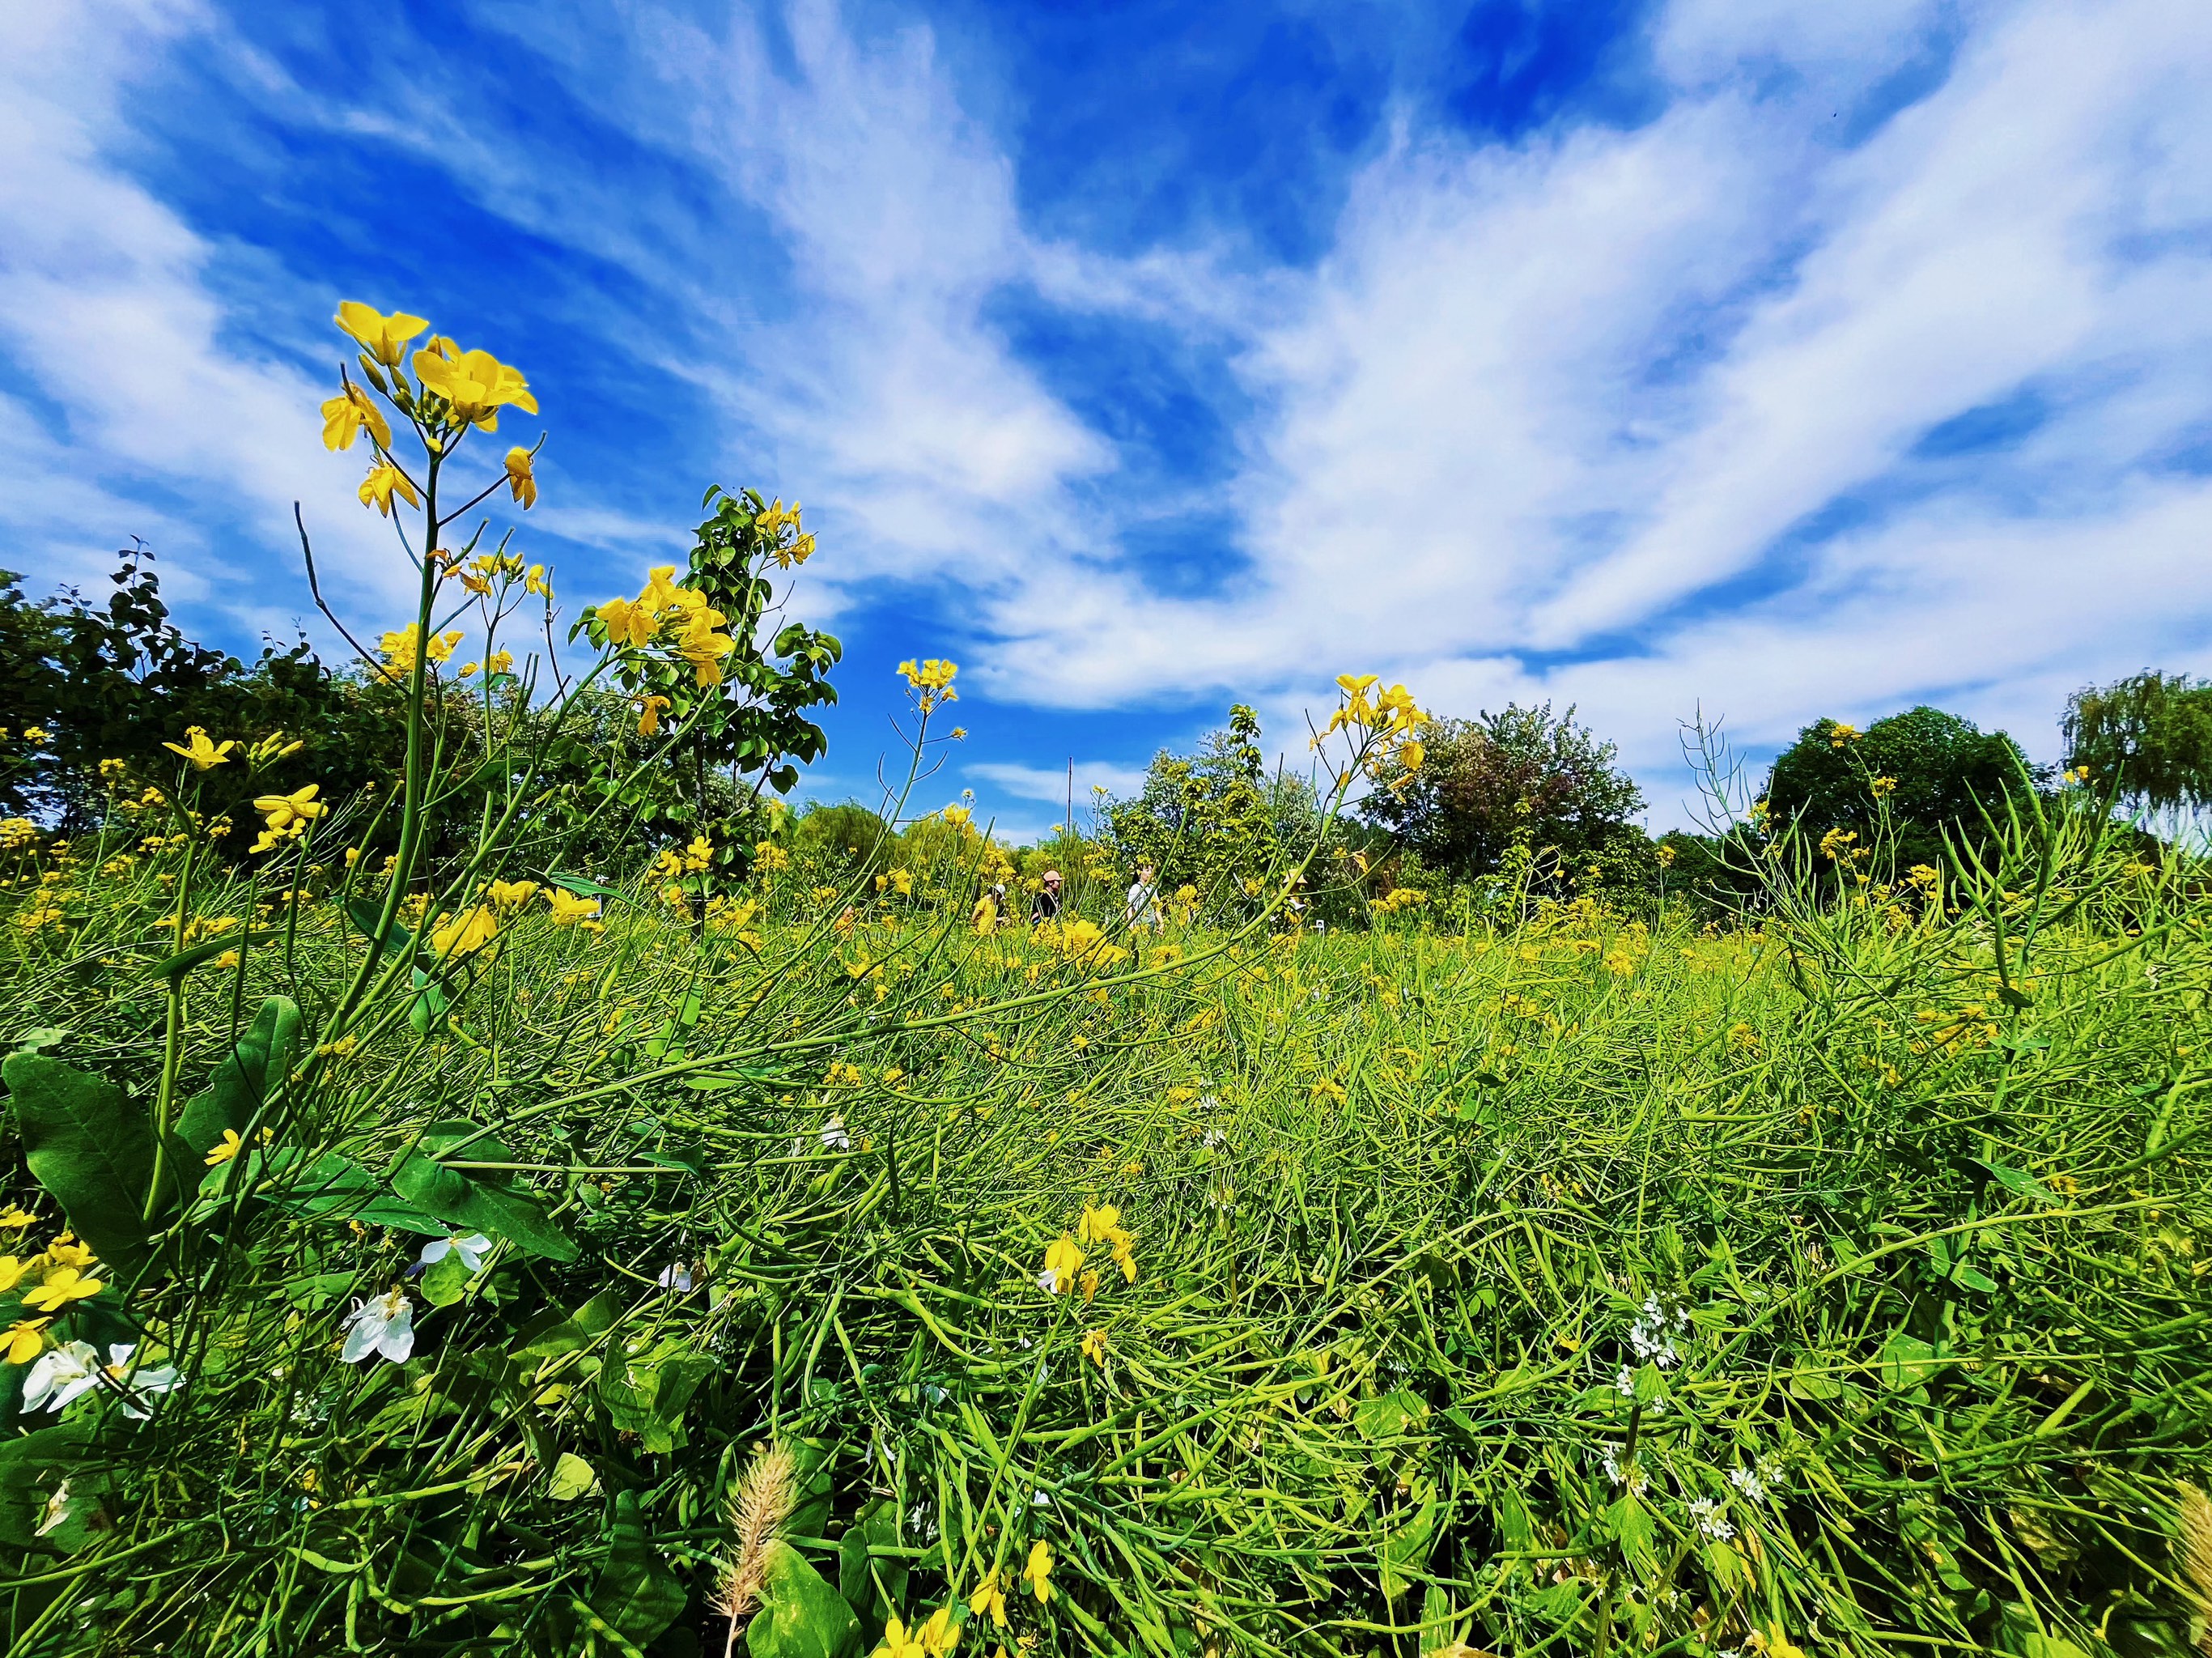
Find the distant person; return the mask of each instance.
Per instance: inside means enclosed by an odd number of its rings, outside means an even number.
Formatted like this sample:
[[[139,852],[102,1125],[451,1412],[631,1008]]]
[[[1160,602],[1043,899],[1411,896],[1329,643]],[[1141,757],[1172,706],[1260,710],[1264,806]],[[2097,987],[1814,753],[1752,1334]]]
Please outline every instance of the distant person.
[[[1126,900],[1127,924],[1133,930],[1143,928],[1158,931],[1164,923],[1157,888],[1155,867],[1149,863],[1139,867],[1136,879],[1128,889]]]
[[[1060,912],[1062,877],[1057,869],[1049,869],[1044,874],[1040,888],[1034,899],[1029,918],[1031,925],[1056,921]]]

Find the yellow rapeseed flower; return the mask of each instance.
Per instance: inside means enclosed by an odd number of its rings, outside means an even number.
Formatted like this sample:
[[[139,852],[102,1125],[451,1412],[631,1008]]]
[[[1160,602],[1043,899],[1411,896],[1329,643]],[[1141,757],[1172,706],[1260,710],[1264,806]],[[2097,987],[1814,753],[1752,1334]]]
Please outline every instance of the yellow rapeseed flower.
[[[360,302],[348,301],[340,303],[335,320],[337,327],[360,343],[370,357],[387,368],[398,368],[405,343],[428,326],[428,320],[404,313],[383,314]]]
[[[961,1631],[960,1625],[953,1621],[952,1608],[946,1606],[937,1610],[917,1631],[923,1649],[929,1658],[945,1658],[957,1644]]]
[[[390,424],[363,388],[349,384],[340,395],[325,401],[319,406],[324,421],[324,442],[330,451],[349,450],[364,426],[368,430],[377,448],[388,448],[391,440]]]
[[[1071,1234],[1064,1233],[1061,1237],[1048,1247],[1038,1282],[1041,1287],[1054,1294],[1066,1293],[1073,1287],[1084,1265],[1085,1256]]]
[[[231,751],[238,747],[236,740],[227,740],[220,744],[215,743],[202,727],[193,726],[187,728],[185,746],[165,741],[163,747],[183,757],[198,771],[205,771],[228,761]]]
[[[993,1570],[969,1599],[970,1612],[978,1618],[988,1615],[997,1628],[1003,1630],[1008,1626],[1006,1608],[1006,1598],[999,1571]]]
[[[410,480],[395,464],[386,461],[373,466],[357,490],[358,499],[365,505],[374,505],[382,515],[390,516],[393,509],[392,499],[395,493],[410,504],[419,508],[422,503]]]
[[[20,1320],[11,1326],[0,1340],[4,1340],[4,1348],[0,1348],[0,1361],[13,1365],[24,1364],[37,1357],[44,1349],[45,1342],[42,1332],[50,1319]]]
[[[284,831],[295,820],[312,820],[322,815],[327,808],[315,798],[319,792],[319,784],[310,783],[289,795],[269,795],[255,797],[253,809],[264,814],[268,826],[273,830]]]
[[[564,927],[596,920],[599,911],[599,900],[556,887],[548,890],[545,895],[550,910],[553,924]]]
[[[39,1311],[55,1312],[73,1301],[95,1295],[105,1287],[102,1280],[86,1277],[76,1266],[60,1266],[50,1271],[41,1283],[24,1296],[24,1306]]]
[[[1081,1355],[1095,1362],[1103,1371],[1109,1348],[1108,1339],[1104,1330],[1094,1329],[1086,1332],[1081,1344]]]
[[[438,336],[412,358],[414,370],[426,389],[444,399],[451,406],[454,418],[488,432],[496,430],[498,408],[511,405],[535,414],[539,409],[522,373],[482,350],[465,351],[452,339]]]
[[[538,497],[538,486],[534,478],[532,453],[527,448],[517,447],[509,448],[504,459],[504,466],[514,500],[527,509],[533,506]]]
[[[1041,1604],[1048,1603],[1053,1594],[1048,1580],[1054,1562],[1048,1544],[1041,1540],[1033,1544],[1023,1572],[1024,1578],[1029,1582],[1036,1599]]]
[[[454,916],[433,930],[431,940],[433,950],[440,958],[465,956],[481,949],[495,937],[498,930],[495,913],[489,905],[479,904]]]

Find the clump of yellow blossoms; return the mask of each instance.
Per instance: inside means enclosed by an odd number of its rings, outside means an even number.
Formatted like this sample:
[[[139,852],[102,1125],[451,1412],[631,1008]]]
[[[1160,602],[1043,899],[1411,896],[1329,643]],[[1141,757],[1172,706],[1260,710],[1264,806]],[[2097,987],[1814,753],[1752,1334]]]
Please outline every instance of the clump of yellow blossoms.
[[[900,663],[896,670],[906,680],[910,690],[917,694],[917,706],[925,716],[943,704],[958,700],[958,694],[952,683],[958,672],[958,665],[951,661],[934,658],[919,661],[910,659]]]
[[[643,649],[662,643],[691,666],[697,686],[707,689],[722,683],[722,662],[737,647],[726,631],[727,618],[710,605],[703,594],[673,582],[674,565],[653,567],[645,588],[635,600],[613,599],[596,607],[594,613],[605,628],[611,644],[622,649]],[[668,705],[665,698],[646,698],[639,735],[652,736],[659,729],[659,712]]]

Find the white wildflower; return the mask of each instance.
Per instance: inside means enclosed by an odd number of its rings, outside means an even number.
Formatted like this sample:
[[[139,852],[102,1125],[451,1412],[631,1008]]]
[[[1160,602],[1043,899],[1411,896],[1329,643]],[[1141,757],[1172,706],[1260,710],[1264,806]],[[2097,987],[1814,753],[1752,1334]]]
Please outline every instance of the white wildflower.
[[[1635,1396],[1636,1387],[1634,1375],[1630,1368],[1625,1364],[1620,1367],[1614,1384],[1617,1392],[1622,1398],[1632,1399]]]
[[[832,1117],[820,1130],[821,1146],[826,1150],[844,1152],[851,1150],[852,1142],[850,1133],[837,1117]]]
[[[71,1342],[50,1348],[35,1361],[27,1376],[20,1410],[26,1414],[41,1407],[57,1412],[98,1384],[99,1364],[96,1348],[84,1342]]]
[[[402,1288],[396,1286],[385,1294],[357,1303],[343,1325],[345,1334],[340,1357],[351,1364],[379,1354],[392,1363],[404,1363],[411,1355],[414,1341],[411,1306]]]
[[[106,1375],[123,1395],[123,1412],[128,1418],[147,1420],[152,1413],[148,1403],[182,1385],[183,1377],[174,1366],[164,1365],[134,1368],[132,1362],[137,1344],[114,1344],[110,1345],[110,1363],[104,1368]]]
[[[420,1253],[419,1259],[426,1266],[436,1264],[450,1254],[457,1254],[464,1267],[471,1274],[480,1271],[484,1257],[493,1247],[491,1239],[479,1233],[464,1236],[457,1234],[426,1242]]]
[[[1728,1476],[1730,1484],[1747,1498],[1753,1501],[1760,1500],[1765,1495],[1764,1484],[1756,1472],[1751,1468],[1740,1466],[1730,1470]]]
[[[674,1290],[680,1294],[689,1294],[694,1287],[693,1275],[688,1265],[681,1262],[676,1262],[665,1266],[658,1276],[657,1282],[661,1288]]]
[[[1735,1528],[1716,1511],[1717,1506],[1712,1499],[1701,1497],[1691,1500],[1687,1509],[1703,1534],[1716,1540],[1725,1541],[1735,1536]]]

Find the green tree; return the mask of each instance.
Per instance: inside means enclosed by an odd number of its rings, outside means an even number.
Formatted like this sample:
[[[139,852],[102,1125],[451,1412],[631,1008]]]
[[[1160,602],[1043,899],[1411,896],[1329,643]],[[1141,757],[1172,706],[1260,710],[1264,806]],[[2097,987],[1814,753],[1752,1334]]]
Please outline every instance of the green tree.
[[[1462,881],[1499,871],[1519,833],[1541,865],[1571,873],[1621,862],[1623,840],[1643,841],[1642,832],[1630,821],[1645,805],[1638,784],[1614,764],[1618,747],[1576,722],[1572,705],[1556,716],[1548,702],[1534,708],[1510,704],[1499,713],[1481,712],[1476,719],[1434,718],[1423,733],[1425,762],[1413,774],[1389,765],[1360,808],[1369,820],[1395,834],[1427,867]]]
[[[2148,670],[2107,686],[2087,687],[2070,697],[2062,723],[2068,768],[2087,768],[2088,783],[2143,811],[2172,814],[2197,811],[2212,804],[2212,682]]]
[[[827,740],[810,713],[837,700],[826,676],[842,655],[837,638],[794,622],[769,631],[780,602],[768,570],[803,564],[815,547],[798,514],[750,489],[733,496],[715,485],[703,497],[710,515],[697,527],[686,573],[679,583],[654,582],[639,600],[596,607],[571,632],[587,632],[594,646],[641,643],[624,629],[634,621],[647,637],[667,636],[672,650],[628,649],[617,657],[614,680],[636,713],[639,735],[669,734],[662,747],[666,765],[638,768],[620,751],[602,756],[588,741],[570,741],[561,758],[596,766],[599,795],[617,800],[622,818],[647,826],[648,837],[682,843],[703,835],[713,848],[708,880],[742,881],[750,865],[757,808],[764,789],[786,795],[799,780],[799,767],[823,753]]]
[[[891,867],[899,844],[881,815],[854,802],[827,804],[809,803],[792,821],[792,836],[796,850],[812,856],[824,868],[872,875]]]
[[[1243,916],[1257,905],[1261,887],[1313,826],[1316,808],[1312,788],[1302,778],[1269,776],[1260,744],[1261,728],[1255,710],[1241,704],[1231,707],[1228,726],[1207,735],[1194,754],[1177,755],[1164,748],[1156,754],[1135,798],[1109,802],[1102,812],[1103,837],[1125,874],[1147,863],[1155,867],[1164,893],[1187,885],[1196,889],[1208,915],[1218,920]]]
[[[1984,733],[1971,721],[1923,704],[1874,722],[1863,732],[1825,717],[1806,727],[1775,762],[1764,793],[1769,832],[1818,841],[1832,830],[1849,831],[1861,850],[1872,847],[1883,805],[1894,836],[1894,869],[1873,872],[1884,878],[1920,865],[1944,867],[1946,834],[1978,846],[1986,833],[1982,814],[2002,812],[2007,791],[2032,787],[2032,775],[2021,748],[2002,731]]]
[[[258,739],[279,730],[301,742],[325,796],[349,795],[392,776],[406,748],[403,699],[395,684],[361,670],[335,671],[319,660],[304,637],[283,649],[270,640],[252,663],[191,640],[175,625],[161,596],[150,550],[138,545],[121,552],[106,600],[95,604],[72,589],[36,603],[26,598],[15,576],[0,571],[0,810],[40,815],[70,831],[83,828],[99,817],[106,788],[100,764],[118,759],[139,778],[167,778],[176,771],[176,758],[162,747],[199,725],[217,739]],[[239,815],[258,786],[240,768],[222,768],[201,779],[199,797],[209,812]],[[450,709],[447,692],[434,686],[428,710],[452,754],[465,755],[475,732],[464,693]]]

